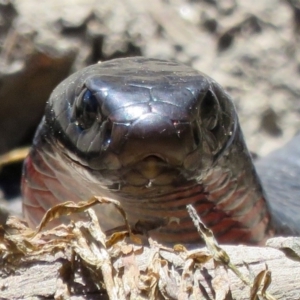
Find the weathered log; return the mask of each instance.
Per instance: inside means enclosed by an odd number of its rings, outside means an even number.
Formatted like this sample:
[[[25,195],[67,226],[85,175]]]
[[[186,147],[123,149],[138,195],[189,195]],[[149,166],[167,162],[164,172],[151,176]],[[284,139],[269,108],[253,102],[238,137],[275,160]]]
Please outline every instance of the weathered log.
[[[231,270],[229,262],[217,261],[213,254],[206,247],[188,251],[181,247],[176,247],[176,250],[159,245],[150,240],[150,245],[144,246],[132,242],[127,233],[119,233],[112,238],[105,238],[92,211],[89,211],[90,221],[84,222],[79,222],[66,226],[62,226],[36,235],[24,225],[14,219],[10,219],[6,229],[1,231],[0,246],[0,299],[158,299],[251,299],[250,290],[257,275],[266,268],[271,272],[272,280],[264,299],[299,299],[300,291],[300,264],[297,252],[300,244],[298,238],[282,238],[272,239],[269,243],[285,250],[293,259],[288,258],[282,251],[268,247],[222,246],[230,258],[230,262],[238,268],[238,275]],[[9,235],[7,231],[15,231]],[[256,287],[260,290],[256,282]],[[134,241],[138,240],[135,236]]]

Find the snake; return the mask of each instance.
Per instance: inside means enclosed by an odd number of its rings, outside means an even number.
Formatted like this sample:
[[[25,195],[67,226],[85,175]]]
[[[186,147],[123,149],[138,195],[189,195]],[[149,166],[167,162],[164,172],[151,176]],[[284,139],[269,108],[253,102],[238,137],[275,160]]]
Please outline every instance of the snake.
[[[292,146],[284,147],[277,152],[258,161],[256,167],[247,148],[233,101],[227,92],[210,77],[188,66],[176,62],[144,57],[131,57],[110,60],[89,66],[71,75],[55,88],[46,105],[45,114],[36,132],[31,150],[24,163],[22,181],[23,215],[31,227],[37,226],[48,209],[66,201],[81,202],[96,195],[117,200],[125,211],[130,226],[146,228],[148,236],[159,242],[169,244],[183,243],[192,244],[199,243],[201,239],[185,207],[191,203],[203,222],[210,228],[219,242],[233,244],[263,245],[267,239],[277,235],[294,235],[300,233],[300,217],[294,219],[299,192],[296,171],[292,174],[292,167],[300,169],[300,163],[295,167],[295,157],[300,154],[299,138],[293,141]],[[102,229],[109,231],[124,225],[124,219],[114,205],[108,204],[94,207]],[[85,218],[84,214],[66,217],[61,223],[76,218]],[[274,163],[281,157],[283,163]],[[285,159],[291,157],[290,163]]]

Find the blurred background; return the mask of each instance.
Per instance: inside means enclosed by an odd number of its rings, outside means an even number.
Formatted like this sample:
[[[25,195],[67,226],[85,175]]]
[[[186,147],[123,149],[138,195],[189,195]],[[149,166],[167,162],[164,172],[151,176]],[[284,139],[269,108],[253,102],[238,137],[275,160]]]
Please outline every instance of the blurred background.
[[[141,0],[0,0],[0,154],[17,147],[30,144],[35,130],[43,114],[45,103],[54,87],[69,74],[90,64],[114,58],[140,55],[150,57],[176,60],[191,66],[209,75],[222,85],[231,95],[236,105],[249,149],[262,156],[279,147],[296,135],[300,127],[300,2],[296,0],[155,0],[148,1]],[[19,179],[21,172],[21,163],[2,168],[0,176],[0,188],[5,198],[13,197],[19,193]]]

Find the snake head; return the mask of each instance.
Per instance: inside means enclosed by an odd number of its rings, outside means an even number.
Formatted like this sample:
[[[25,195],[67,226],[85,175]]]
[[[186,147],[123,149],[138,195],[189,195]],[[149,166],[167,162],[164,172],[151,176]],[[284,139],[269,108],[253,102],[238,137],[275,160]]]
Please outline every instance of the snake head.
[[[186,66],[161,60],[136,57],[135,58],[119,59],[94,65],[72,75],[57,87],[50,98],[46,110],[47,140],[54,145],[58,152],[72,162],[72,166],[78,171],[83,168],[94,178],[109,189],[121,190],[125,193],[131,194],[152,190],[156,193],[183,182],[199,180],[229,147],[236,131],[237,117],[232,101],[225,91],[209,77]]]

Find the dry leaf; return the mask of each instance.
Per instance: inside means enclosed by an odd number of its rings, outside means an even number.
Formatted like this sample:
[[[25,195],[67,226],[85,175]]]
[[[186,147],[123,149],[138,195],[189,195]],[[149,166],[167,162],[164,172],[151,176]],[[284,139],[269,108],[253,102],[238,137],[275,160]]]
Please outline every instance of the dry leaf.
[[[270,300],[276,300],[272,295],[267,292],[267,289],[271,283],[271,272],[269,271],[267,266],[266,265],[266,269],[258,273],[256,277],[255,277],[253,285],[250,292],[250,300],[255,300],[259,299],[260,294],[263,298],[263,299]]]

